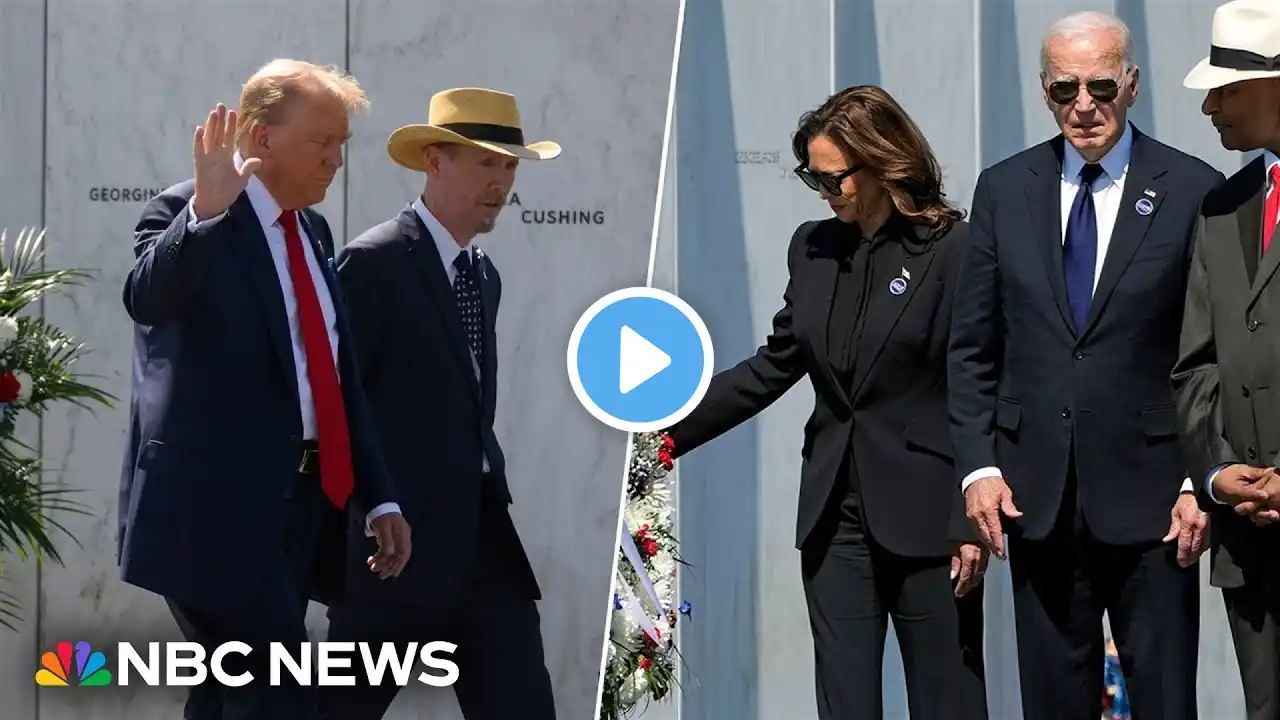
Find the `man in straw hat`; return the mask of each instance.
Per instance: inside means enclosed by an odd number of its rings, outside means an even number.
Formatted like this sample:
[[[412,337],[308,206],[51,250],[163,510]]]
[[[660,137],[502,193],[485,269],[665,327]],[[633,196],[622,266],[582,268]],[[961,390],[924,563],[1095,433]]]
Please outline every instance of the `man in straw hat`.
[[[492,231],[513,185],[519,161],[557,158],[561,149],[553,142],[526,143],[514,96],[493,90],[465,88],[441,92],[431,99],[427,123],[402,127],[389,136],[388,153],[397,164],[427,174],[425,190],[396,217],[370,229],[347,245],[340,256],[339,275],[351,313],[356,352],[402,508],[415,529],[416,558],[393,584],[351,578],[350,597],[330,610],[330,640],[422,642],[444,638],[457,644],[455,694],[467,720],[519,717],[531,720],[555,718],[553,696],[545,662],[537,605],[541,592],[507,508],[512,501],[506,478],[504,456],[494,431],[497,366],[496,320],[503,287],[493,260],[472,245],[475,236]],[[381,717],[399,690],[392,682],[375,687],[328,688],[322,704],[327,717],[355,720]],[[351,566],[368,550],[368,538],[352,533]]]
[[[1211,53],[1185,76],[1185,87],[1207,91],[1202,107],[1228,150],[1264,152],[1209,194],[1203,204],[1187,292],[1179,360],[1172,374],[1180,428],[1192,469],[1201,480],[1200,502],[1213,516],[1211,583],[1221,589],[1235,645],[1250,720],[1280,718],[1280,524],[1280,479],[1275,468],[1280,461],[1280,297],[1280,248],[1272,249],[1280,202],[1280,4],[1276,0],[1235,0],[1219,7],[1213,17]]]
[[[120,560],[124,581],[164,596],[185,638],[210,648],[229,641],[247,642],[253,650],[247,657],[233,653],[223,662],[231,676],[251,671],[255,680],[242,688],[207,682],[191,687],[184,717],[299,720],[315,718],[317,697],[285,674],[282,687],[269,687],[268,644],[277,641],[295,649],[307,640],[305,614],[309,598],[326,599],[337,587],[326,529],[342,540],[343,512],[359,508],[357,523],[377,537],[366,542],[357,573],[387,586],[408,560],[411,540],[377,444],[360,384],[337,280],[327,260],[334,244],[326,219],[309,207],[322,201],[341,163],[350,113],[367,105],[365,94],[352,78],[334,69],[283,58],[266,64],[243,85],[238,111],[218,105],[194,134],[194,178],[165,190],[148,203],[135,229],[135,263],[126,280],[122,300],[136,327],[131,423],[120,493]]]

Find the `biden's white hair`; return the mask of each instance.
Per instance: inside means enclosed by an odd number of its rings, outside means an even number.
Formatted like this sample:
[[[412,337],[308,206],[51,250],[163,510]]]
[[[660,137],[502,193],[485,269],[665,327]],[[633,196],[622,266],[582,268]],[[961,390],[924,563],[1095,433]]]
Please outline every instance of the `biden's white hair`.
[[[1051,67],[1049,48],[1052,41],[1058,39],[1072,39],[1096,33],[1109,32],[1118,35],[1120,41],[1119,56],[1124,72],[1134,68],[1132,36],[1126,23],[1116,16],[1096,11],[1086,11],[1070,15],[1059,20],[1052,25],[1045,34],[1041,50],[1041,77],[1046,80]]]

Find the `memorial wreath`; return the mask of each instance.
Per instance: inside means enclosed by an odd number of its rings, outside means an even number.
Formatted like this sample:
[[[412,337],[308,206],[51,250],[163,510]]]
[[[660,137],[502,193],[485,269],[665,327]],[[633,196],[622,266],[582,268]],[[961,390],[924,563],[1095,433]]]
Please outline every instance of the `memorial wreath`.
[[[67,489],[46,487],[41,481],[42,464],[33,447],[18,438],[19,422],[27,418],[40,417],[52,403],[69,402],[86,407],[110,404],[115,398],[83,381],[87,378],[72,373],[72,366],[84,352],[83,345],[30,310],[53,290],[80,284],[88,275],[76,270],[51,270],[44,267],[43,246],[46,233],[24,228],[10,245],[5,232],[0,230],[0,583],[6,582],[4,559],[8,554],[26,560],[34,556],[62,563],[53,536],[54,529],[69,534],[56,518],[57,512],[83,510],[67,498]],[[0,624],[14,630],[21,608],[16,596],[0,584]]]
[[[606,659],[602,685],[600,720],[622,720],[649,702],[665,699],[676,683],[678,651],[673,637],[679,616],[691,617],[692,608],[689,602],[675,603],[677,567],[682,564],[674,531],[673,490],[669,474],[673,466],[668,438],[657,433],[639,433],[632,435],[627,475],[627,487],[613,597]]]

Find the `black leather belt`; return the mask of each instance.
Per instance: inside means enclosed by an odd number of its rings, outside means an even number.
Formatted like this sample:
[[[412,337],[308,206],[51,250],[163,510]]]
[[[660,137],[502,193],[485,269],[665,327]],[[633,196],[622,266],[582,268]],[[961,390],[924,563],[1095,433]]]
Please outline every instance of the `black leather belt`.
[[[314,441],[302,441],[303,450],[298,467],[298,473],[301,475],[317,475],[320,471],[318,442]]]

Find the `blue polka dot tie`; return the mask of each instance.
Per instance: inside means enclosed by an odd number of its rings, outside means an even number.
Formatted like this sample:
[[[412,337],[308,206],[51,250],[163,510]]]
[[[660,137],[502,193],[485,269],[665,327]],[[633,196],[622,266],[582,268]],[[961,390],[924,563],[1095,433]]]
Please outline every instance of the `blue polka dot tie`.
[[[476,281],[470,253],[464,249],[458,255],[453,263],[457,271],[453,285],[460,318],[469,343],[479,365],[483,366],[482,341],[482,311],[479,287]]]

